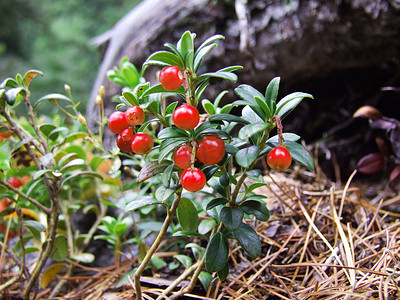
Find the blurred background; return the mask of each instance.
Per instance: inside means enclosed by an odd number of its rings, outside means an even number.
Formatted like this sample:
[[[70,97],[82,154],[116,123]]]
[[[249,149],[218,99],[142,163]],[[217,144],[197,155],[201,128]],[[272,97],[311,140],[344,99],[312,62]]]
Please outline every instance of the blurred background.
[[[63,93],[65,82],[71,86],[75,100],[82,102],[78,109],[85,111],[93,82],[96,75],[101,58],[101,54],[97,47],[90,43],[90,39],[106,31],[114,25],[121,17],[138,4],[141,0],[91,0],[85,1],[79,0],[57,1],[51,0],[0,0],[0,68],[1,80],[7,77],[14,77],[17,72],[23,74],[30,69],[37,69],[44,72],[44,76],[36,79],[32,87],[33,100],[46,94],[54,92]],[[45,111],[53,107],[49,105],[41,107]]]

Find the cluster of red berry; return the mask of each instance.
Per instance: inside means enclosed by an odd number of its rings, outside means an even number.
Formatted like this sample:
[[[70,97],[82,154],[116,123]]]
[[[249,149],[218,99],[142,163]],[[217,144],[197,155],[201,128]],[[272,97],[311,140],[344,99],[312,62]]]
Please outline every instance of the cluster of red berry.
[[[133,133],[135,129],[134,126],[139,125],[143,122],[145,118],[145,114],[142,108],[138,106],[132,106],[124,112],[116,111],[111,114],[108,119],[108,126],[110,130],[114,133],[118,134],[116,141],[117,141],[117,145],[121,151],[126,152],[133,152],[137,154],[142,155],[147,154],[153,147],[154,142],[152,138],[149,134],[142,132]]]

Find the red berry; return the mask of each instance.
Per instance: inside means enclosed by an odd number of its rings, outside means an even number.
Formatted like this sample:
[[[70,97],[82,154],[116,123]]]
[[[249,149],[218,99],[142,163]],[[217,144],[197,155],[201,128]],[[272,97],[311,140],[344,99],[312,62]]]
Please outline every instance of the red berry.
[[[152,137],[149,134],[141,132],[135,134],[131,143],[131,148],[133,152],[137,154],[142,155],[149,153],[152,149],[154,144]]]
[[[17,188],[21,187],[24,184],[21,179],[14,177],[10,177],[12,178],[9,178],[8,182],[12,187]]]
[[[267,162],[269,166],[273,169],[280,171],[282,171],[289,167],[291,163],[292,159],[290,152],[284,147],[280,146],[273,148],[269,153],[267,157]]]
[[[174,151],[173,158],[174,163],[180,168],[183,169],[187,169],[190,167],[191,157],[192,148],[184,144]]]
[[[145,118],[145,114],[142,108],[138,106],[132,106],[125,111],[126,118],[129,125],[137,125],[142,124]]]
[[[225,144],[223,140],[217,136],[212,135],[208,136],[205,136],[203,140],[198,143],[198,148],[196,154],[197,159],[204,164],[211,165],[219,163],[225,154]]]
[[[131,129],[130,128],[126,128],[118,135],[116,140],[117,144],[121,151],[126,152],[132,152],[131,144],[133,139],[134,135]]]
[[[184,189],[191,192],[195,192],[200,190],[205,186],[206,182],[206,177],[205,175],[200,169],[196,168],[190,169],[192,168],[188,168],[188,169],[184,171],[181,177],[181,182]]]
[[[124,112],[116,111],[109,116],[108,121],[108,126],[111,132],[118,134],[124,130],[125,129],[129,127],[129,125],[127,121],[126,116]]]
[[[173,91],[177,89],[182,85],[183,81],[183,76],[182,72],[180,68],[176,66],[168,66],[164,68],[160,72],[159,76],[159,80],[163,88],[168,91]]]
[[[179,128],[185,130],[189,130],[195,128],[198,124],[200,120],[200,116],[198,111],[195,107],[188,105],[184,104],[175,109],[174,113],[173,114],[172,119],[175,125]]]

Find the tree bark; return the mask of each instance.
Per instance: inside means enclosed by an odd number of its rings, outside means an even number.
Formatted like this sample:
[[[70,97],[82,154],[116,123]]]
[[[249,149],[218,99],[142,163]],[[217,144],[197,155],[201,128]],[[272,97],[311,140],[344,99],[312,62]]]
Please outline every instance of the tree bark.
[[[99,45],[107,44],[104,57],[94,84],[88,110],[90,125],[96,124],[95,98],[101,84],[106,87],[105,104],[107,114],[114,110],[114,105],[110,100],[113,95],[120,93],[120,88],[110,83],[106,76],[106,72],[119,64],[122,58],[127,56],[139,69],[149,54],[158,50],[165,50],[164,43],[169,42],[174,44],[185,30],[189,30],[198,34],[195,41],[199,44],[212,34],[221,34],[227,38],[211,51],[199,73],[216,70],[229,65],[241,65],[245,68],[237,73],[240,81],[236,84],[228,83],[218,83],[218,90],[225,88],[231,89],[241,83],[248,83],[263,91],[271,78],[281,76],[284,90],[313,78],[328,78],[336,71],[378,67],[386,64],[399,65],[400,49],[400,2],[395,0],[385,0],[287,1],[243,0],[230,1],[214,0],[145,0],[122,19],[108,32],[93,41]],[[145,75],[154,84],[156,68],[149,68]],[[212,98],[216,94],[211,87],[206,97]]]

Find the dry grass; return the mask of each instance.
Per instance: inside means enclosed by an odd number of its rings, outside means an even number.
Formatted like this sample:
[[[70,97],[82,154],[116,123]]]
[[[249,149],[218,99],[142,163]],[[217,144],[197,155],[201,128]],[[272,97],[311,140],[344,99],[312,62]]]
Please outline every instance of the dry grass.
[[[226,281],[222,282],[215,280],[212,290],[204,291],[197,289],[181,299],[258,299],[379,299],[383,300],[400,299],[399,283],[400,279],[400,233],[399,214],[384,209],[400,201],[400,197],[394,193],[385,192],[382,197],[378,197],[373,205],[364,197],[361,189],[351,184],[351,177],[344,188],[335,188],[333,184],[314,181],[305,185],[302,180],[295,180],[299,174],[290,174],[274,173],[265,177],[269,185],[258,191],[268,196],[268,206],[271,211],[271,219],[267,222],[253,221],[253,225],[262,238],[263,254],[254,260],[250,260],[239,247],[232,243],[230,258],[231,272]],[[73,289],[62,299],[132,299],[134,294],[133,284],[128,283],[116,289],[113,284],[132,268],[133,260],[127,260],[121,266],[98,269],[81,268],[80,276],[65,278]],[[144,278],[143,299],[155,299],[172,282],[168,279]],[[38,298],[46,299],[51,290],[41,292]]]

